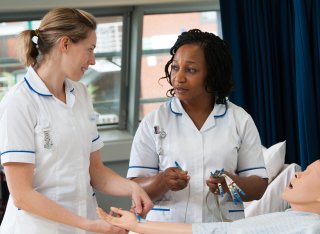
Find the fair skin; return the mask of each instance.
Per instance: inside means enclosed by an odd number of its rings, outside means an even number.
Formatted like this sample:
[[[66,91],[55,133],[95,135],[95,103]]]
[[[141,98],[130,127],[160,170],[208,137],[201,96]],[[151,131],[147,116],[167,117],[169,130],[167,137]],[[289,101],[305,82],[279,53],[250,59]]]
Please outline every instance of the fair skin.
[[[179,223],[169,222],[145,222],[139,223],[136,216],[132,212],[126,211],[113,207],[111,207],[111,214],[108,214],[101,209],[102,208],[97,208],[97,213],[101,219],[111,223],[116,226],[120,226],[125,229],[141,234],[192,234],[192,224]],[[118,217],[113,216],[114,213]]]
[[[320,183],[320,159],[311,164],[304,172],[298,172],[284,191],[282,195],[283,199],[289,202],[294,211],[310,212],[313,213],[320,214],[320,186],[318,186]],[[118,215],[115,216],[107,214],[101,209],[97,207],[97,212],[100,218],[113,224],[138,233],[143,234],[151,233],[154,234],[160,234],[164,233],[169,234],[192,234],[192,224],[175,223],[153,222],[138,223],[136,217],[133,213],[116,208],[111,208],[111,211]],[[277,223],[273,224],[277,226]]]
[[[292,209],[299,211],[306,211],[320,214],[320,185],[319,187],[320,179],[320,160],[318,160],[308,166],[305,171],[296,173],[294,178],[291,181],[289,185],[284,191],[282,195],[282,198],[287,201],[291,204]]]
[[[6,163],[4,166],[8,187],[15,206],[23,210],[59,223],[70,225],[88,231],[102,233],[128,233],[124,229],[114,226],[101,220],[89,220],[75,214],[44,196],[33,188],[33,174],[35,169],[34,164],[22,163]],[[95,64],[95,58],[93,53],[96,43],[96,33],[92,30],[86,39],[77,43],[72,43],[68,37],[62,37],[53,49],[50,54],[46,56],[36,71],[40,77],[54,96],[62,102],[66,102],[64,87],[64,80],[67,77],[75,81],[79,81],[84,72],[91,65]],[[99,191],[108,194],[120,196],[131,196],[135,204],[135,208],[140,215],[144,215],[152,208],[153,204],[147,194],[135,183],[122,177],[115,173],[110,169],[104,166],[99,151],[91,152],[90,159],[90,165],[89,169],[91,182],[92,186]]]
[[[93,52],[96,45],[96,33],[93,31],[91,31],[86,39],[83,40],[79,43],[73,43],[69,37],[65,36],[60,39],[50,54],[46,56],[36,71],[41,79],[45,83],[49,90],[54,96],[60,100],[65,103],[66,102],[65,97],[64,82],[66,77],[74,81],[79,81],[89,66],[95,64],[95,57]]]
[[[203,49],[197,44],[185,44],[180,47],[174,56],[171,68],[171,80],[176,96],[180,101],[185,110],[197,128],[200,130],[213,109],[215,101],[211,93],[208,93],[205,88],[205,80],[207,73],[206,63]],[[188,184],[190,177],[187,171],[182,171],[176,168],[166,168],[165,171],[154,176],[148,177],[133,178],[139,185],[143,187],[150,197],[151,199],[155,200],[162,197],[168,190],[176,191],[184,189]],[[239,177],[226,172],[226,173],[246,194],[246,196],[241,198],[245,201],[250,201],[261,198],[267,186],[267,180],[257,176]],[[206,182],[209,189],[213,193],[217,193],[218,183],[222,183],[224,191],[228,191],[230,193],[224,180],[224,178],[217,178],[209,177]]]

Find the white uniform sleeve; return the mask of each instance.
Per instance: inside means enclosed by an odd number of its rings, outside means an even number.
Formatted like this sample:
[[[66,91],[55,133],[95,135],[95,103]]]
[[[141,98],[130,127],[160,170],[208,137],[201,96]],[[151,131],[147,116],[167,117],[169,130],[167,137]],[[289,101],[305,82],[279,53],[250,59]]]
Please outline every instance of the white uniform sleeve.
[[[153,127],[151,123],[152,118],[150,114],[143,119],[138,128],[134,138],[131,150],[130,158],[129,167],[127,175],[128,178],[137,177],[145,177],[154,175],[159,172],[159,160],[158,155],[156,150],[155,135],[153,131]]]
[[[251,116],[247,114],[241,118],[238,118],[238,123],[239,129],[238,129],[241,140],[241,144],[238,153],[239,157],[238,164],[238,168],[237,172],[240,176],[244,176],[257,175],[263,178],[267,178],[267,174],[266,170],[262,151],[262,147],[259,133]]]
[[[35,108],[31,105],[28,105],[18,98],[11,95],[1,102],[0,107],[0,145],[1,163],[3,164],[9,162],[35,163],[35,143],[34,139],[35,131],[35,126],[37,121]]]

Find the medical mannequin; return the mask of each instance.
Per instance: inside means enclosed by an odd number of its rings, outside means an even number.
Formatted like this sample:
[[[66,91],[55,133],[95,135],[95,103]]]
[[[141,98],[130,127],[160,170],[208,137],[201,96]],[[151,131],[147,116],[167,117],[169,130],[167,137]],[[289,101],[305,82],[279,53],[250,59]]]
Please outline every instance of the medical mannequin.
[[[94,189],[106,194],[131,197],[136,205],[135,209],[140,213],[146,213],[152,208],[152,202],[144,190],[134,182],[120,176],[104,165],[99,152],[103,145],[103,141],[98,134],[93,106],[88,92],[85,86],[79,81],[89,66],[95,64],[96,31],[97,23],[93,15],[79,9],[69,8],[56,8],[49,11],[41,21],[39,28],[34,30],[28,29],[21,32],[18,38],[18,44],[22,61],[28,68],[23,80],[15,85],[0,102],[0,154],[10,194],[5,214],[0,229],[0,234],[50,234],[127,233],[126,230],[111,225],[99,219],[96,213],[97,202]]]
[[[227,187],[224,179],[214,178],[211,174],[218,170],[222,170],[247,194],[241,198],[246,201],[258,200],[263,194],[267,186],[267,176],[263,158],[259,133],[250,115],[245,110],[226,99],[233,87],[231,75],[232,71],[231,55],[225,42],[214,34],[194,29],[181,34],[170,51],[171,57],[165,67],[165,76],[162,78],[167,80],[171,86],[166,95],[173,97],[157,109],[150,113],[141,121],[133,140],[127,177],[132,179],[142,186],[154,202],[154,208],[147,214],[147,220],[157,221],[196,223],[232,220],[244,218],[244,211],[241,203],[235,204]],[[225,196],[217,196],[219,184],[224,188]],[[219,213],[216,204],[216,198],[219,202]]]
[[[138,223],[135,214],[115,208],[111,208],[113,212],[119,215],[116,217],[109,215],[99,208],[97,210],[100,217],[108,222],[123,228],[142,234],[186,234],[190,233],[197,234],[224,233],[262,233],[266,234],[281,233],[301,233],[316,234],[320,233],[320,160],[317,160],[308,166],[304,172],[297,172],[295,176],[282,194],[282,198],[290,203],[292,209],[282,212],[270,213],[231,222],[225,222],[194,224],[171,223],[155,222],[142,222]]]

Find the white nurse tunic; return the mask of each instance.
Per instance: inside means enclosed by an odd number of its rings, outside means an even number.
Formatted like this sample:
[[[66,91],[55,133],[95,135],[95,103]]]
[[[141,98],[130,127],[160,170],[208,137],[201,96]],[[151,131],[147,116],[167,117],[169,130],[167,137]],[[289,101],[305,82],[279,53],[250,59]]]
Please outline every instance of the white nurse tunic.
[[[95,195],[90,183],[89,167],[90,153],[100,149],[103,145],[97,131],[93,108],[85,86],[79,82],[74,82],[70,80],[65,80],[66,103],[61,102],[52,95],[32,67],[29,67],[25,79],[11,89],[1,102],[0,107],[0,145],[1,163],[18,162],[35,164],[33,184],[34,189],[76,214],[92,219],[98,218],[95,211],[97,205]],[[51,221],[24,211],[15,206],[10,196],[6,211],[0,230],[0,234],[57,234],[86,233],[85,231]]]
[[[179,192],[169,191],[160,200],[155,202],[155,206],[147,215],[147,220],[158,221],[196,223],[222,221],[213,196],[206,184],[211,172],[224,168],[224,170],[242,176],[256,175],[267,179],[259,134],[250,115],[241,108],[228,101],[227,105],[221,104],[216,104],[212,112],[200,130],[198,130],[188,115],[184,110],[179,100],[174,97],[144,118],[139,126],[133,141],[127,177],[143,177],[155,175],[169,167],[175,167],[175,160],[179,163],[183,170],[187,170],[191,178],[188,186]],[[219,202],[223,217],[232,220],[245,218],[242,204],[235,204],[229,195],[225,194],[223,198],[219,196]]]

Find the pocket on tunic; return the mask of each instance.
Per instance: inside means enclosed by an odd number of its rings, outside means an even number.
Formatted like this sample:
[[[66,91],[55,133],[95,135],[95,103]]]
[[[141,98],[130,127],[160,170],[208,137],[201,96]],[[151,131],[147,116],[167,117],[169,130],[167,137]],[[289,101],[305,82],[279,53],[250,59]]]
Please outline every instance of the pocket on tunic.
[[[156,202],[156,203],[152,209],[148,214],[146,218],[149,221],[155,221],[174,222],[185,222],[186,218],[186,204],[185,202],[181,202],[165,201],[158,201],[160,202]]]
[[[154,206],[149,212],[147,215],[146,219],[149,221],[167,221],[167,222],[171,220],[171,211],[173,204],[170,204],[173,202],[167,201],[159,201]]]
[[[245,218],[244,213],[244,209],[243,204],[239,203],[239,201],[236,205],[229,194],[225,194],[227,195],[225,197],[229,199],[224,200],[224,204],[223,205],[222,212],[224,215],[226,219],[234,221],[237,220]]]

